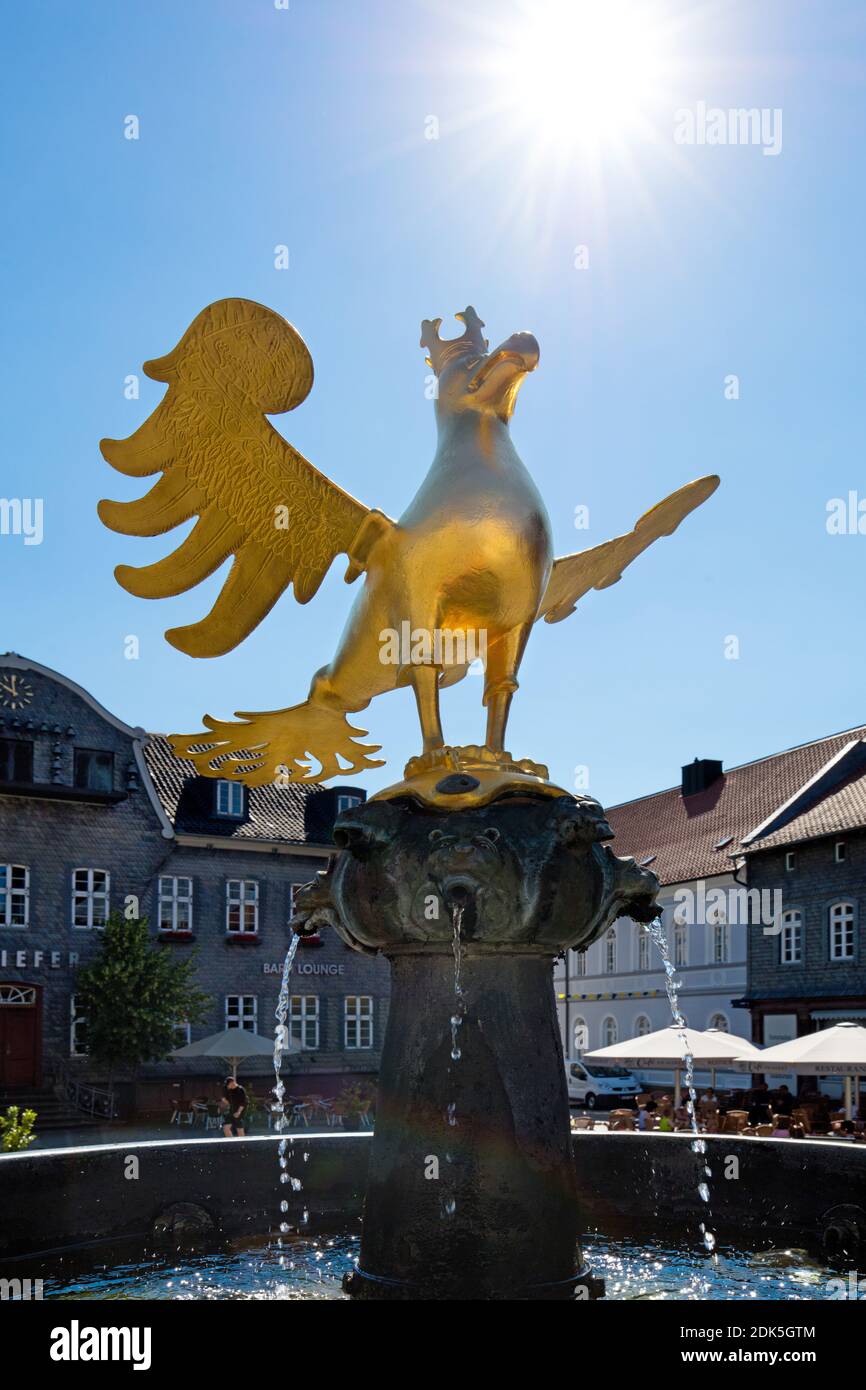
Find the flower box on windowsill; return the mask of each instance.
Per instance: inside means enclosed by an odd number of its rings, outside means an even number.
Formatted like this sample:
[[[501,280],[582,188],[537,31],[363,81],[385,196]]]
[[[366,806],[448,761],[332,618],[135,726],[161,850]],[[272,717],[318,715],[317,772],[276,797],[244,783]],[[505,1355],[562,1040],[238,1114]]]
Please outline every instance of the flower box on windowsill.
[[[258,944],[260,935],[256,932],[226,932],[226,943],[247,944],[245,945]]]
[[[160,930],[158,939],[174,942],[188,942],[194,940],[194,934],[192,930],[180,929],[176,930]]]

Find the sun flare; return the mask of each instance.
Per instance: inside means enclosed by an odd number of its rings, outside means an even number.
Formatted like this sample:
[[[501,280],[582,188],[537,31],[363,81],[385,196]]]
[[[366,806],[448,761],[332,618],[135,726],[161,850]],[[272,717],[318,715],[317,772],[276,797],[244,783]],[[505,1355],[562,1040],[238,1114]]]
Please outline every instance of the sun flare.
[[[629,0],[534,0],[520,6],[520,15],[504,34],[498,69],[502,82],[508,84],[509,98],[522,126],[544,143],[557,146],[595,145],[649,131],[653,106],[657,102],[668,54],[664,50],[664,31],[652,6]]]

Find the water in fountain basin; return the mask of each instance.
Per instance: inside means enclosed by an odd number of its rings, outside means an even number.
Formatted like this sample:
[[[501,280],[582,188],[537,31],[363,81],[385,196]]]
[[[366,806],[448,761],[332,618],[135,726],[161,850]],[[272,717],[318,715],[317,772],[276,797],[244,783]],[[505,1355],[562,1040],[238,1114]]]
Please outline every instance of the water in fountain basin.
[[[275,1078],[273,1092],[277,1103],[271,1108],[276,1129],[281,1136],[278,1151],[281,1184],[290,1183],[294,1191],[299,1191],[302,1185],[300,1179],[291,1176],[288,1171],[289,1163],[287,1150],[293,1142],[291,1136],[287,1139],[283,1133],[286,1127],[285,1102],[285,1085],[281,1077],[283,1053],[288,1044],[289,980],[300,940],[299,935],[293,935],[284,961],[277,1007],[275,1013],[276,1020],[273,1059]],[[285,1217],[289,1207],[288,1201],[284,1198],[280,1203],[281,1219],[279,1225],[280,1235],[277,1240],[277,1247],[282,1248],[282,1236],[289,1233],[291,1228]]]
[[[671,957],[666,936],[660,918],[647,924],[646,928],[660,953],[665,973],[665,986],[671,1010],[672,1018],[683,1047],[683,1058],[685,1066],[685,1082],[688,1098],[686,1107],[693,1135],[692,1150],[698,1157],[703,1176],[698,1184],[698,1194],[707,1207],[707,1221],[701,1223],[700,1229],[706,1250],[716,1260],[716,1239],[708,1224],[711,1219],[709,1186],[706,1179],[711,1177],[711,1170],[706,1161],[706,1142],[701,1138],[697,1118],[697,1100],[694,1082],[694,1059],[689,1046],[685,1020],[678,1006],[678,993],[680,986]]]

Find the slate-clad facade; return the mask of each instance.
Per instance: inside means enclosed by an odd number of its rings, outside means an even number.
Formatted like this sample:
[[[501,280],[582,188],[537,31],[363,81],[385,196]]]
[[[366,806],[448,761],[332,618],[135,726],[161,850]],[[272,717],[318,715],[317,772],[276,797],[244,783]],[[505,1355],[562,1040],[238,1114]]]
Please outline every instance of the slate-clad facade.
[[[75,969],[93,956],[104,915],[135,897],[161,947],[181,955],[197,950],[197,982],[211,998],[210,1015],[189,1034],[194,1039],[238,1023],[266,1035],[272,1033],[281,964],[288,944],[292,886],[310,881],[332,851],[330,832],[339,807],[365,797],[359,788],[269,787],[251,790],[196,776],[193,767],[174,756],[165,738],[125,725],[69,679],[16,654],[0,655],[0,1092],[47,1085],[60,1069],[88,1076],[91,1065],[78,1052],[86,1035],[86,1020],[75,1019]],[[388,1008],[389,970],[386,961],[352,952],[330,931],[298,950],[293,988],[292,1033],[305,1049],[284,1065],[290,1091],[334,1094],[348,1077],[376,1076]],[[124,1095],[127,1109],[159,1112],[171,1101],[212,1093],[223,1063],[169,1061],[145,1066]],[[267,1089],[267,1059],[243,1067],[261,1095]]]
[[[718,760],[702,759],[683,767],[679,786],[608,809],[615,854],[630,854],[659,875],[663,924],[682,986],[678,1002],[691,1027],[718,1027],[768,1045],[850,1017],[866,1024],[866,727],[860,726],[727,770]],[[555,975],[565,1049],[571,1055],[650,1032],[668,1023],[669,1012],[659,960],[640,925],[623,918],[584,954],[570,951]]]
[[[778,1043],[848,1019],[866,1026],[866,738],[856,729],[811,780],[744,844],[749,886],[778,893],[781,910],[772,930],[751,933],[746,994],[742,1003],[751,1010],[755,1042]]]

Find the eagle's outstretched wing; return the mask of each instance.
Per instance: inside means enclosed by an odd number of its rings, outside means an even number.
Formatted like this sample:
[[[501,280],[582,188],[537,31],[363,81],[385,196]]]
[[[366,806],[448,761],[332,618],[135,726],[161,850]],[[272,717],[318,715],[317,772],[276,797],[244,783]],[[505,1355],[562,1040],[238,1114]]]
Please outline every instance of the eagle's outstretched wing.
[[[719,483],[718,475],[709,475],[688,484],[666,498],[640,517],[631,532],[585,551],[555,560],[538,615],[550,623],[561,621],[573,612],[579,599],[591,588],[603,589],[612,585],[620,579],[625,568],[658,538],[672,533],[683,519],[715,491]]]
[[[313,378],[312,360],[303,339],[286,320],[260,304],[242,298],[216,301],[197,316],[172,353],[144,365],[145,374],[169,385],[164,399],[139,430],[125,440],[102,440],[103,457],[118,471],[133,476],[163,475],[142,499],[125,503],[101,501],[97,512],[107,527],[127,535],[156,536],[197,515],[198,521],[183,542],[164,559],[144,567],[117,566],[116,579],[128,592],[150,599],[180,594],[206,579],[232,554],[235,560],[211,612],[200,622],[165,632],[169,643],[196,657],[218,656],[237,646],[264,617],[290,583],[302,604],[314,595],[335,556],[345,552],[350,558],[347,582],[363,572],[367,550],[378,529],[391,524],[380,512],[369,510],[325,477],[273,429],[265,416],[292,409],[307,397]]]

